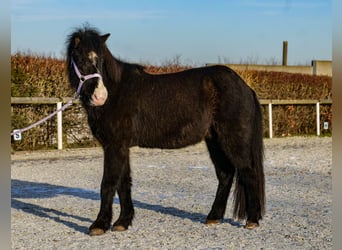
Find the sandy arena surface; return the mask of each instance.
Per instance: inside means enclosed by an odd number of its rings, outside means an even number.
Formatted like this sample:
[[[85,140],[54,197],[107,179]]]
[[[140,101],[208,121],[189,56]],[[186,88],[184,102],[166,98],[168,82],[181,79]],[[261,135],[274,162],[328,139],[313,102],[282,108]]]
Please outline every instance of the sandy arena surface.
[[[265,139],[265,166],[267,207],[265,216],[256,230],[245,230],[240,223],[232,219],[232,202],[230,197],[223,224],[208,226],[203,224],[214,200],[217,182],[213,167],[204,143],[178,150],[170,150],[131,148],[131,163],[133,182],[132,194],[136,213],[132,227],[123,232],[108,232],[101,236],[91,237],[87,235],[88,228],[97,215],[100,203],[99,191],[102,174],[103,157],[101,148],[77,149],[70,149],[59,151],[17,152],[12,155],[11,172],[12,180],[11,219],[12,249],[332,249],[332,138],[302,137]],[[113,206],[114,220],[119,215],[119,200],[115,197]]]

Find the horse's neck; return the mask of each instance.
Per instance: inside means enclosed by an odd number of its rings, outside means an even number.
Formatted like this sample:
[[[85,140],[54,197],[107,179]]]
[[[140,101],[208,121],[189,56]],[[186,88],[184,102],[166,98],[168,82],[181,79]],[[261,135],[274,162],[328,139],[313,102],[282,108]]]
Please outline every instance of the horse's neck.
[[[110,80],[115,82],[117,83],[121,81],[121,79],[123,68],[123,63],[118,60],[115,58],[109,53],[105,57],[104,63],[107,70],[107,75]]]

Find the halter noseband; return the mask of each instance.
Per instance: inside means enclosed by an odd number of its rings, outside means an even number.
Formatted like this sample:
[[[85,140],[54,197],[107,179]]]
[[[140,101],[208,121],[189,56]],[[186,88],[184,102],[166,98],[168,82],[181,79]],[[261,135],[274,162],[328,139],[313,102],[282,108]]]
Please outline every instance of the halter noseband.
[[[102,77],[99,73],[95,73],[86,75],[82,75],[79,70],[73,58],[71,58],[71,63],[73,66],[75,72],[80,81],[79,80],[79,84],[76,93],[77,96],[81,94],[80,93],[83,83],[88,80],[92,78],[97,78],[95,77],[102,79]]]

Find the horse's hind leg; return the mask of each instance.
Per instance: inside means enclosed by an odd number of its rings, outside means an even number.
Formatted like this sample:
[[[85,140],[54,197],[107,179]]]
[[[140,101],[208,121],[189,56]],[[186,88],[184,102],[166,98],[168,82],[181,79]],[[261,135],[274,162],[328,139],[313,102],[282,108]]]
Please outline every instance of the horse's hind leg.
[[[210,212],[207,217],[206,224],[216,224],[220,222],[223,218],[225,213],[228,198],[234,177],[235,172],[235,168],[230,163],[228,159],[223,151],[220,146],[216,138],[216,134],[214,134],[212,138],[206,139],[206,142],[209,153],[215,167],[217,177],[219,181],[215,199]]]
[[[252,157],[253,152],[251,152],[249,137],[245,138],[239,136],[238,133],[225,136],[217,137],[216,133],[212,133],[213,137],[206,140],[207,145],[212,159],[215,166],[216,172],[219,182],[215,200],[211,210],[207,218],[207,224],[217,223],[223,218],[229,193],[231,188],[234,177],[236,177],[234,195],[234,216],[241,220],[247,218],[245,228],[251,229],[259,226],[259,220],[262,218],[264,201],[263,200],[264,193],[263,188],[263,176],[262,167],[259,165],[259,170],[255,169],[255,165],[258,160]],[[255,150],[261,150],[259,147]]]
[[[264,200],[264,184],[262,165],[257,167],[258,158],[253,158],[253,151],[249,146],[248,140],[243,140],[243,138],[239,138],[238,140],[231,141],[226,143],[228,149],[226,152],[231,162],[234,166],[236,171],[236,175],[234,195],[234,216],[240,220],[246,219],[246,223],[245,228],[252,229],[259,226],[259,220],[262,219]],[[255,151],[260,150],[260,148],[256,148]]]

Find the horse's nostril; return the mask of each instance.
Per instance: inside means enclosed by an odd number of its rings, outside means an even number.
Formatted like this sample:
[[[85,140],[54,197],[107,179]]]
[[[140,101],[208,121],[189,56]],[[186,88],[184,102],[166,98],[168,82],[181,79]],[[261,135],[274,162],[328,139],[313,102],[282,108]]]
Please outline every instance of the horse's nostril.
[[[100,100],[106,99],[105,98],[105,96],[103,95],[95,95],[97,94],[94,95],[95,99]]]

